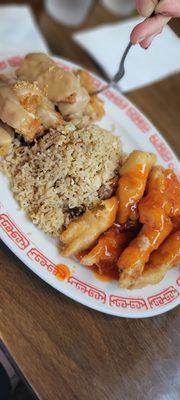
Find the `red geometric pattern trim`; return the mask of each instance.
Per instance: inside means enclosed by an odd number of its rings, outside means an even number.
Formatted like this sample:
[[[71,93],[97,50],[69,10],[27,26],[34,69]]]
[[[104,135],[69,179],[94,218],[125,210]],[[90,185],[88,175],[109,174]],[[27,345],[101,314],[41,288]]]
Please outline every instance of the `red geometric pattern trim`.
[[[132,106],[130,106],[126,112],[127,115],[131,120],[141,131],[141,132],[145,133],[149,132],[151,128],[150,124],[149,124],[138,110]]]
[[[0,214],[0,226],[4,231],[17,246],[22,250],[26,249],[29,245],[30,243],[29,241],[19,229],[12,221],[7,214]]]
[[[169,149],[166,145],[164,141],[162,141],[160,137],[156,134],[154,134],[150,136],[150,141],[156,149],[156,150],[161,157],[165,162],[171,162],[169,161],[173,160],[173,155]]]
[[[124,110],[128,108],[129,104],[127,100],[120,96],[116,94],[112,91],[110,90],[106,90],[104,94],[105,94],[107,98],[119,108],[122,110]]]
[[[1,71],[7,68],[8,64],[7,65],[6,61],[2,60],[4,61],[0,61],[0,69]]]
[[[20,56],[14,56],[12,57],[7,60],[9,65],[9,66],[13,67],[17,67],[19,66],[21,61],[24,57]]]
[[[47,269],[47,271],[51,272],[54,275],[56,275],[56,265],[51,261],[42,253],[37,249],[35,248],[31,248],[28,252],[27,254],[29,258]]]
[[[147,310],[148,308],[145,299],[141,298],[121,297],[123,296],[110,295],[109,301],[109,305],[112,307],[116,307],[126,309],[133,309],[141,311],[142,309]]]
[[[174,301],[179,295],[178,289],[177,291],[176,288],[172,286],[170,286],[170,287],[159,293],[153,296],[148,297],[148,302],[151,308],[155,308],[164,306],[165,305]]]
[[[81,281],[73,276],[70,276],[68,279],[68,283],[69,283],[74,286],[77,290],[79,290],[83,293],[90,297],[95,299],[96,300],[100,301],[105,304],[106,302],[106,296],[105,292],[93,286]]]

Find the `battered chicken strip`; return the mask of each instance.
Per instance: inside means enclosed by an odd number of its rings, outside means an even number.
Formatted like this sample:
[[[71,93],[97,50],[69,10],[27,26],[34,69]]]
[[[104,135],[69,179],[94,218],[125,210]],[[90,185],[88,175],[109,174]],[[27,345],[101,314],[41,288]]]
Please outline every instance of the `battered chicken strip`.
[[[53,102],[58,103],[64,100],[70,96],[77,91],[80,86],[79,80],[72,72],[66,71],[61,68],[51,59],[47,55],[43,53],[30,53],[23,59],[20,66],[16,71],[17,77],[21,80],[27,81],[32,83],[36,81],[40,89],[46,93],[48,98]]]
[[[139,201],[142,197],[144,193],[148,176],[151,169],[156,160],[156,156],[153,154],[141,151],[135,150],[128,157],[123,165],[120,170],[120,178],[118,184],[117,196],[119,201],[118,216],[118,223],[125,223],[131,216],[131,211],[134,219],[134,214],[133,210],[137,205]]]
[[[12,142],[13,136],[13,129],[6,124],[4,124],[1,120],[0,122],[0,156],[3,156],[7,154],[9,150],[10,146]]]
[[[111,228],[106,232],[105,232],[103,236],[98,240],[98,242],[88,254],[84,255],[81,259],[81,263],[86,266],[93,266],[95,263],[98,267],[102,262],[115,263],[116,263],[121,253],[128,241],[127,236],[125,232],[120,232],[113,230],[112,231]]]
[[[44,128],[48,128],[50,127],[55,128],[63,123],[63,119],[59,112],[55,111],[53,103],[48,100],[48,99],[39,88],[36,83],[31,83],[23,81],[19,81],[13,85],[13,89],[18,99],[21,104],[27,111],[32,113],[39,118]]]
[[[94,120],[98,120],[103,119],[101,118],[105,115],[104,102],[97,96],[92,96],[91,95],[89,104],[87,108],[87,113],[93,121]]]
[[[171,223],[170,219],[165,219],[162,226],[162,230],[155,230],[145,224],[137,236],[122,253],[118,261],[118,267],[121,273],[120,274],[119,286],[123,288],[129,288],[143,272],[145,264],[148,262],[150,255],[153,251],[157,249],[164,240],[171,232],[173,228],[173,224]]]
[[[149,177],[147,196],[142,199],[139,204],[139,208],[140,222],[144,224],[143,227],[138,235],[123,252],[118,261],[119,270],[123,272],[120,275],[120,287],[129,287],[134,284],[136,280],[142,273],[152,251],[156,250],[173,229],[173,224],[170,218],[174,215],[177,216],[178,212],[178,206],[179,198],[176,199],[179,188],[179,184],[177,178],[172,170],[165,170],[160,167],[154,168]]]
[[[158,229],[161,225],[162,209],[169,218],[180,216],[180,183],[176,175],[173,170],[169,169],[165,169],[159,166],[153,168],[149,177],[147,188],[148,193],[146,197],[143,198],[139,204],[140,221],[144,224],[151,225],[154,229]]]
[[[87,210],[82,216],[75,220],[70,223],[65,231],[60,235],[60,239],[63,243],[64,247],[61,253],[64,256],[70,256],[88,248],[97,240],[99,236],[109,228],[114,223],[116,216],[118,205],[118,201],[116,197],[113,197],[110,199],[102,201],[100,205],[92,210]]]
[[[85,88],[90,95],[96,90],[96,88],[94,84],[93,79],[89,72],[85,70],[78,70],[75,72],[76,76],[78,76],[80,80],[80,85]]]
[[[149,193],[154,190],[157,190],[157,187],[160,192],[164,192],[165,190],[165,177],[164,173],[165,169],[162,166],[156,165],[154,166],[153,166],[148,178],[146,188],[146,193]]]
[[[148,285],[152,285],[158,283],[163,279],[166,274],[168,270],[180,264],[180,230],[179,230],[168,237],[165,241],[151,256],[149,261],[146,265],[144,270],[141,276],[139,276],[135,283],[131,287],[131,289],[137,289],[142,288]]]
[[[12,88],[6,83],[0,79],[0,119],[5,123],[6,123],[24,136],[25,139],[29,141],[33,140],[36,135],[42,130],[41,123],[40,119],[36,117],[31,113],[24,109],[18,100]]]
[[[171,218],[174,217],[180,217],[180,182],[177,176],[173,170],[171,169],[167,169],[164,171],[165,179],[166,188],[165,186],[165,192],[168,198],[168,200],[170,204],[170,210],[169,215]]]
[[[76,93],[75,102],[71,103],[66,102],[68,101],[63,102],[63,101],[58,103],[58,108],[61,113],[62,113],[63,117],[69,120],[79,117],[84,113],[89,103],[90,99],[88,93],[86,89],[82,87],[81,87],[77,89]]]
[[[81,86],[86,89],[88,93],[90,96],[90,100],[89,105],[87,109],[88,114],[92,120],[100,120],[105,114],[104,106],[104,102],[97,96],[91,95],[96,89],[96,88],[94,84],[92,76],[85,70],[78,70],[75,74],[79,77]]]

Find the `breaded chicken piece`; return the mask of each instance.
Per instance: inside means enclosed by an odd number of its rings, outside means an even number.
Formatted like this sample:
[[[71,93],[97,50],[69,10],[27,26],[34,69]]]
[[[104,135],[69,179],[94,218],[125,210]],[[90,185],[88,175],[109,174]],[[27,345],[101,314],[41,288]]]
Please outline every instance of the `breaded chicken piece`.
[[[119,200],[118,219],[118,223],[125,223],[131,216],[131,210],[134,218],[133,208],[137,206],[144,193],[148,176],[152,167],[156,160],[156,155],[142,151],[135,150],[130,154],[120,170],[120,178],[118,184],[117,196]]]
[[[41,122],[39,118],[38,118],[32,113],[27,111],[20,103],[18,99],[10,85],[1,80],[0,81],[0,119],[5,123],[6,123],[13,128],[18,132],[21,133],[26,140],[29,141],[33,140],[38,133],[42,130]]]
[[[44,128],[51,128],[49,127],[55,128],[63,123],[63,119],[60,113],[56,112],[53,103],[48,100],[48,99],[39,88],[36,83],[31,83],[23,81],[19,81],[13,85],[13,90],[21,104],[27,111],[32,113],[38,118],[39,118]]]
[[[115,220],[118,206],[118,202],[115,196],[110,199],[102,201],[100,205],[95,208],[91,210],[87,210],[83,215],[70,223],[65,231],[64,230],[60,236],[60,240],[64,243],[64,247],[61,253],[64,256],[70,256],[79,253],[79,252],[88,248],[97,240],[100,235],[112,226]]]
[[[120,278],[119,283],[121,287],[129,287],[135,283],[135,282],[143,272],[145,264],[147,263],[152,252],[157,249],[170,233],[173,229],[173,224],[171,220],[172,217],[177,217],[180,213],[180,202],[179,198],[180,188],[180,184],[174,172],[171,169],[165,170],[161,167],[157,167],[152,170],[149,176],[147,191],[147,195],[141,199],[138,207],[140,218],[140,222],[144,224],[138,235],[123,252],[118,261],[118,267],[120,271]]]
[[[77,91],[80,86],[79,80],[72,72],[66,71],[58,66],[57,64],[44,53],[29,53],[22,61],[20,67],[16,71],[18,79],[30,82],[30,83],[37,82],[40,89],[46,93],[48,98],[52,101],[56,103],[63,101]]]
[[[137,289],[145,287],[145,286],[159,283],[164,277],[168,270],[180,264],[180,230],[171,234],[159,248],[159,249],[153,252],[148,263],[147,263],[143,272],[132,286],[131,289]]]
[[[104,102],[97,96],[95,95],[91,95],[96,89],[95,85],[94,84],[93,79],[89,72],[85,70],[77,70],[76,73],[80,80],[80,85],[87,90],[88,93],[90,97],[90,101],[87,110],[88,115],[89,115],[92,120],[100,120],[105,114],[104,106]]]
[[[67,101],[58,103],[58,108],[62,114],[64,118],[69,119],[69,120],[82,116],[85,111],[86,110],[90,100],[89,96],[85,88],[81,87],[76,92],[75,102],[68,103]]]

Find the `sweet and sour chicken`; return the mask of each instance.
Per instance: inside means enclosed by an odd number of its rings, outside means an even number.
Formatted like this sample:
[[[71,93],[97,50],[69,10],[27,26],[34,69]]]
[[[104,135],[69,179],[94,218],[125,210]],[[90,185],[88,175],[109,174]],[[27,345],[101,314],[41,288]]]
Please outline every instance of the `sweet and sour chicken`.
[[[119,287],[124,288],[139,288],[151,284],[157,283],[164,278],[166,272],[180,262],[179,222],[180,208],[180,184],[177,177],[173,171],[159,166],[154,166],[156,159],[155,155],[139,151],[133,151],[120,169],[120,177],[116,196],[104,202],[105,210],[99,211],[97,220],[97,210],[86,211],[86,213],[75,221],[71,223],[61,235],[61,239],[64,245],[63,255],[75,255],[83,265],[90,267],[101,275],[107,275],[110,271],[116,278],[119,270]],[[136,209],[136,219],[134,211]]]

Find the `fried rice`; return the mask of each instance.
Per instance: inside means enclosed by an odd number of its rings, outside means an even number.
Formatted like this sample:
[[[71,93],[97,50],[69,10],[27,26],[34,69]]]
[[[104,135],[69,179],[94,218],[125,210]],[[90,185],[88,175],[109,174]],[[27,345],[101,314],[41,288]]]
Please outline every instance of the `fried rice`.
[[[82,126],[76,126],[72,123],[68,123],[58,128],[47,131],[44,136],[38,139],[35,143],[28,145],[18,137],[14,139],[12,146],[8,154],[1,162],[1,168],[9,177],[11,189],[21,208],[27,212],[33,223],[50,235],[58,237],[63,228],[67,226],[71,219],[77,217],[87,209],[95,206],[104,198],[110,197],[112,194],[117,182],[119,167],[121,163],[122,152],[119,138],[113,135],[112,133],[93,124],[86,124]]]

